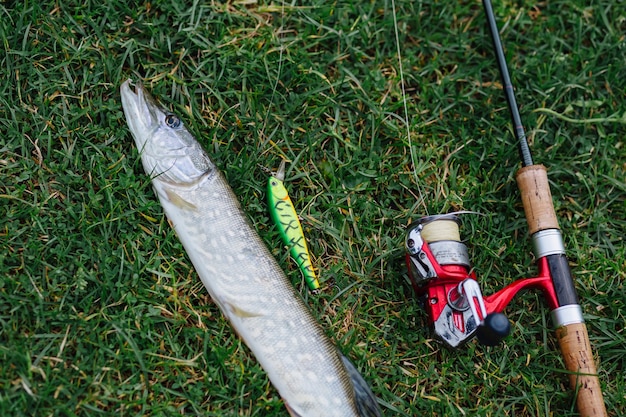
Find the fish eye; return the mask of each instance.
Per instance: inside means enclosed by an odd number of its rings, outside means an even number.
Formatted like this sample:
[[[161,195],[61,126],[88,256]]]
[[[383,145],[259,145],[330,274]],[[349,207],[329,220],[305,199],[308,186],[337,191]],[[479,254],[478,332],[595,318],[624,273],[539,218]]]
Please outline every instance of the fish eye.
[[[181,123],[181,121],[176,115],[172,114],[168,114],[165,118],[165,122],[168,127],[172,128],[176,128],[180,127]]]

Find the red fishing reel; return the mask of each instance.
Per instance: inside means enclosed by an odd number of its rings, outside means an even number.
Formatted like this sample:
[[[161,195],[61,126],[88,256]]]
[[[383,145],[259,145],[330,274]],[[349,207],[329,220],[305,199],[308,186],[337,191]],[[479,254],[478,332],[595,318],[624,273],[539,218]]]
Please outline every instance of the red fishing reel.
[[[484,296],[470,263],[467,248],[460,238],[458,217],[453,214],[424,217],[408,229],[406,237],[406,260],[410,279],[416,294],[424,300],[424,306],[433,325],[435,335],[446,345],[453,348],[459,347],[476,336],[481,344],[494,346],[510,333],[510,323],[502,311],[519,291],[530,288],[540,289],[545,295],[551,310],[555,309],[558,305],[546,258],[541,258],[539,262],[539,273],[538,277],[519,279],[491,296]]]

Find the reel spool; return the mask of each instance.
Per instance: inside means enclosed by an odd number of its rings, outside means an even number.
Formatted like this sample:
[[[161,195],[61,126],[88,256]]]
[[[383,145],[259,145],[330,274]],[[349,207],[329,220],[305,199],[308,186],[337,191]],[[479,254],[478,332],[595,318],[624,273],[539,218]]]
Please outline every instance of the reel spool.
[[[469,257],[466,245],[461,242],[460,236],[459,225],[460,221],[456,215],[447,215],[443,216],[432,216],[423,218],[419,221],[424,225],[421,232],[423,238],[429,245],[430,249],[438,263],[443,266],[452,265],[462,266],[469,270],[470,266]]]
[[[451,271],[456,271],[463,274],[467,274],[471,266],[466,245],[461,242],[459,227],[460,221],[456,215],[452,214],[423,217],[407,231],[407,245],[409,273],[414,290],[419,293],[421,288],[430,280],[438,276],[435,270],[435,263]],[[435,261],[434,265],[428,258],[427,252],[422,250],[425,242]],[[411,256],[412,250],[416,256]]]

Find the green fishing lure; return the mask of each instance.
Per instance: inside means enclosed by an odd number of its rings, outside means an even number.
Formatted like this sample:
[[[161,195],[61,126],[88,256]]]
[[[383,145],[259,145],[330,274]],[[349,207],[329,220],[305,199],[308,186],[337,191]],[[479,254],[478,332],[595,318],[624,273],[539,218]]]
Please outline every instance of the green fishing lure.
[[[291,255],[298,265],[310,290],[314,292],[319,289],[320,285],[312,265],[310,256],[302,228],[296,211],[285,187],[283,183],[285,174],[285,161],[283,160],[279,168],[278,172],[271,176],[268,181],[268,198],[269,210],[272,218],[279,230],[283,240],[290,250]]]

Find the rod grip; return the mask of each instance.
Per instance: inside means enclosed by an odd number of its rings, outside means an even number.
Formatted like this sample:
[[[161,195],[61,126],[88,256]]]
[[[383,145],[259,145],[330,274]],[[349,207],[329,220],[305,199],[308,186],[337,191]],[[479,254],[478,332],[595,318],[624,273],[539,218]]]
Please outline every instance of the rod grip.
[[[559,229],[559,227],[554,208],[548,180],[546,168],[542,165],[532,165],[521,168],[517,173],[516,178],[520,192],[525,214],[531,236],[538,231],[549,229]]]
[[[567,370],[571,372],[569,376],[571,388],[577,393],[577,407],[581,417],[606,417],[607,413],[589,339],[587,329],[585,323],[573,323],[556,328],[556,335],[565,363]]]

